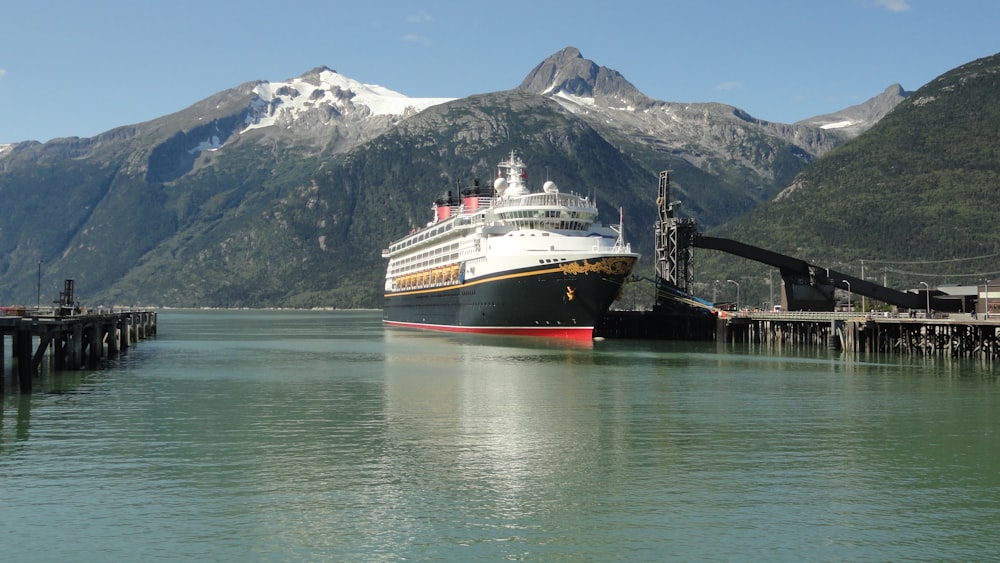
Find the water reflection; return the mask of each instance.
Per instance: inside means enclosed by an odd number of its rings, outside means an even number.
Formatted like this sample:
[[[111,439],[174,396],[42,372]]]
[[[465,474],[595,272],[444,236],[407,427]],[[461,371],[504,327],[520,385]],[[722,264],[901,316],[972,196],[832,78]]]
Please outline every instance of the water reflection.
[[[555,348],[527,339],[387,331],[386,384],[387,442],[405,455],[390,455],[385,461],[395,474],[413,476],[413,480],[399,484],[409,490],[406,497],[419,499],[423,507],[411,507],[419,513],[437,507],[437,516],[453,522],[459,543],[524,539],[524,534],[539,528],[548,509],[561,495],[554,483],[578,480],[581,468],[591,466],[599,425],[581,405],[596,401],[589,386],[577,380],[593,363],[593,351],[577,347]],[[433,490],[425,490],[420,475],[434,474]]]
[[[377,313],[281,312],[161,314],[159,337],[134,348],[121,368],[83,375],[59,392],[4,397],[0,405],[0,455],[5,521],[17,521],[24,541],[4,550],[11,560],[30,559],[29,545],[47,544],[52,558],[305,559],[616,559],[670,554],[680,559],[988,559],[1000,510],[1000,427],[995,372],[919,361],[812,354],[765,355],[706,344],[603,340],[586,347],[560,347],[528,339],[382,329]],[[100,551],[72,540],[97,537]]]

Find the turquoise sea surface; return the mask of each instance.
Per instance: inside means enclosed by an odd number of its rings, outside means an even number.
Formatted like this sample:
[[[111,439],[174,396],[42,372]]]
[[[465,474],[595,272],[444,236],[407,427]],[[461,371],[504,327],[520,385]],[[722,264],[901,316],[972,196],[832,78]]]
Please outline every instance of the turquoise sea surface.
[[[165,560],[260,561],[528,560],[684,560],[887,561],[996,559],[1000,541],[1000,368],[989,363],[906,356],[863,356],[827,350],[770,351],[704,343],[608,340],[585,344],[383,328],[379,312],[285,311],[166,311],[159,313],[158,337],[140,342],[100,371],[43,372],[30,395],[18,395],[8,360],[0,404],[0,557],[5,561],[142,561]]]

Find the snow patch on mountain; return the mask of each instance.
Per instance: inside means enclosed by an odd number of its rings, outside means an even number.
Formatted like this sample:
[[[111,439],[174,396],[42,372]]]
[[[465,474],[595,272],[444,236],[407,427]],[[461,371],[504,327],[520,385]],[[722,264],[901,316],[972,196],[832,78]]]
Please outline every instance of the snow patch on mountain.
[[[331,109],[338,114],[345,115],[356,112],[363,112],[372,116],[401,116],[419,112],[429,107],[451,101],[455,98],[411,98],[382,86],[362,83],[324,67],[284,82],[262,82],[253,89],[257,97],[251,105],[251,112],[246,119],[246,129],[269,127],[282,122],[295,121],[296,117],[318,109]]]
[[[195,148],[189,149],[188,153],[199,153],[203,151],[214,151],[220,149],[223,144],[218,135],[212,135],[212,136],[200,142]]]
[[[820,126],[821,129],[837,129],[849,127],[855,124],[855,121],[849,120],[845,120],[832,123],[825,124]]]
[[[591,97],[576,96],[561,90],[560,90],[555,93],[555,97],[561,99],[566,100],[575,104],[585,106],[595,106],[596,102],[595,98]]]

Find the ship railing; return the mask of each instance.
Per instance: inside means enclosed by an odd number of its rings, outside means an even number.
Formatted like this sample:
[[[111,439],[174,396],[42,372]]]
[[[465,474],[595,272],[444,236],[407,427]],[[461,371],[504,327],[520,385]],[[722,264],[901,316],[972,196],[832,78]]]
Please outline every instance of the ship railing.
[[[589,200],[588,198],[579,196],[575,194],[568,194],[558,193],[554,194],[546,193],[534,193],[508,199],[504,198],[499,198],[495,206],[498,208],[521,207],[548,206],[574,207],[591,210],[597,208],[596,202]]]
[[[625,243],[621,244],[617,243],[611,246],[601,245],[595,245],[591,246],[591,252],[597,253],[600,252],[623,253],[631,253],[631,243]]]
[[[433,224],[426,228],[415,232],[382,251],[382,258],[388,258],[393,254],[402,250],[430,245],[444,238],[453,230],[457,228],[466,228],[483,223],[481,215],[455,215],[448,219],[442,224]],[[435,233],[431,228],[442,229]]]

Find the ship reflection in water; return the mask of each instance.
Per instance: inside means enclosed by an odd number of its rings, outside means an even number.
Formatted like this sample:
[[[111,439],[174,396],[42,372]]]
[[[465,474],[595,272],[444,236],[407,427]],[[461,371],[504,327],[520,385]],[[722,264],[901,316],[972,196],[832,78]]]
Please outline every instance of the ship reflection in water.
[[[993,557],[1000,492],[1000,419],[995,416],[998,379],[992,365],[909,357],[867,361],[832,351],[762,355],[714,344],[608,339],[575,347],[563,341],[448,333],[383,327],[380,311],[171,311],[160,314],[157,339],[131,350],[112,369],[78,373],[73,378],[41,377],[33,395],[0,395],[0,472],[4,480],[1,521],[15,525],[17,540],[4,544],[4,560],[19,561],[50,560],[503,560],[648,560],[667,555],[678,560],[858,560],[985,560]]]

